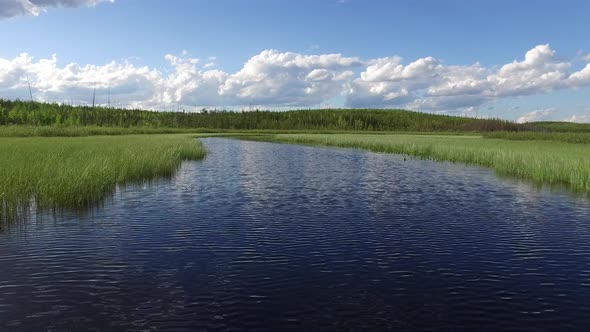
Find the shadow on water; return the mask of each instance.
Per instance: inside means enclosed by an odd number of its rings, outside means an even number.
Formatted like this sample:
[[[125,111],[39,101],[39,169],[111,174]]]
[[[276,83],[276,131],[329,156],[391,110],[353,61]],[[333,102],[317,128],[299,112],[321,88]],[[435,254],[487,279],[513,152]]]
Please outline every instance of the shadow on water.
[[[128,190],[134,190],[138,187],[148,188],[154,186],[170,184],[183,165],[180,165],[175,171],[168,175],[161,175],[157,177],[138,180],[116,185],[105,193],[104,196],[93,201],[80,202],[77,206],[62,206],[58,204],[40,207],[33,196],[28,200],[19,198],[13,199],[6,199],[0,196],[0,232],[12,226],[29,222],[39,222],[45,219],[49,216],[53,218],[63,215],[70,215],[82,218],[90,216],[102,209],[107,205],[111,205],[117,200],[124,199],[124,193]],[[192,189],[183,187],[179,189],[190,190]],[[200,161],[192,161],[197,163]]]
[[[43,330],[278,330],[514,330],[564,329],[581,330],[590,325],[590,202],[559,191],[537,190],[526,183],[498,178],[492,170],[421,160],[405,160],[399,156],[358,151],[211,138],[202,140],[211,153],[201,162],[185,162],[176,175],[168,180],[119,188],[110,199],[82,214],[69,211],[35,213],[36,220],[0,233],[0,330],[18,331]]]

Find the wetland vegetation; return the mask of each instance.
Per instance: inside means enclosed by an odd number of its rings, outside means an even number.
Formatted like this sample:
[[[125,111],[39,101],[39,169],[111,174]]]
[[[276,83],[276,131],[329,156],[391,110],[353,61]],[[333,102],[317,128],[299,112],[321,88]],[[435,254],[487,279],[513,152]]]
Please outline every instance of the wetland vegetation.
[[[140,181],[173,174],[183,160],[203,158],[205,150],[195,137],[216,136],[235,136],[247,139],[289,143],[359,148],[377,152],[396,153],[417,157],[479,165],[492,168],[501,174],[532,180],[541,184],[564,184],[576,192],[590,193],[590,125],[567,123],[536,123],[520,124],[501,120],[446,116],[399,110],[306,110],[283,112],[256,111],[250,112],[203,111],[199,113],[163,112],[82,107],[0,99],[0,215],[6,216],[27,208],[32,202],[41,207],[80,207],[99,201],[111,192],[116,185],[130,181]]]
[[[201,159],[206,153],[201,143],[190,136],[182,135],[130,135],[125,137],[117,136],[102,136],[67,138],[59,137],[0,138],[0,204],[0,219],[5,219],[20,213],[34,203],[41,208],[66,207],[70,208],[83,207],[99,201],[112,192],[116,185],[132,181],[141,181],[155,177],[172,175],[183,160]]]
[[[250,136],[244,138],[249,139],[298,144],[334,146],[363,149],[377,152],[403,154],[420,158],[444,161],[459,162],[492,168],[500,174],[514,176],[520,178],[532,180],[540,184],[563,184],[575,191],[579,192],[590,193],[590,145],[566,143],[560,141],[561,136],[549,136],[560,138],[555,140],[544,140],[534,141],[498,139],[484,139],[480,136],[422,135],[361,135],[339,134],[332,135],[322,134],[280,134],[278,135]],[[533,134],[530,138],[540,137]]]

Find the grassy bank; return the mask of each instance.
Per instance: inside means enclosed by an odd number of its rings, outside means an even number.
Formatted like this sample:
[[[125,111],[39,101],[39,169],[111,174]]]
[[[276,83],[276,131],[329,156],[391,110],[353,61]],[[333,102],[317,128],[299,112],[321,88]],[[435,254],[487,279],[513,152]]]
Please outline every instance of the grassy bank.
[[[527,141],[496,139],[484,139],[480,136],[416,135],[350,135],[346,134],[330,135],[308,134],[281,134],[277,135],[248,136],[244,138],[249,139],[288,143],[312,145],[323,145],[364,149],[377,152],[404,154],[429,159],[468,163],[492,168],[500,174],[513,176],[534,181],[541,184],[564,184],[576,192],[590,193],[590,145],[565,143],[557,141]]]
[[[5,219],[28,207],[32,200],[40,207],[81,207],[99,201],[112,192],[116,184],[149,179],[160,176],[171,176],[183,160],[202,158],[206,154],[203,146],[189,135],[131,135],[129,136],[101,136],[70,138],[56,137],[0,138],[0,206],[0,219]]]
[[[590,144],[590,132],[491,132],[483,134],[485,138],[526,141],[554,141],[579,144]]]

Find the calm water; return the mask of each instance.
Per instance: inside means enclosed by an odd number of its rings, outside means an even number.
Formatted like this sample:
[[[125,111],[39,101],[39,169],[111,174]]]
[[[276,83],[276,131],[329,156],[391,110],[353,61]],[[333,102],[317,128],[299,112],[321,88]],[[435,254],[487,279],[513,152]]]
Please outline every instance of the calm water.
[[[342,149],[317,148],[212,138],[204,140],[211,153],[204,161],[185,163],[174,180],[123,188],[103,207],[84,214],[39,214],[27,223],[15,224],[0,232],[0,331],[128,330],[133,331],[172,330],[285,330],[375,330],[379,329],[488,330],[512,329],[533,330],[583,330],[590,325],[590,200],[574,198],[566,193],[538,190],[527,184],[496,177],[491,170],[427,161],[404,161],[402,157]]]

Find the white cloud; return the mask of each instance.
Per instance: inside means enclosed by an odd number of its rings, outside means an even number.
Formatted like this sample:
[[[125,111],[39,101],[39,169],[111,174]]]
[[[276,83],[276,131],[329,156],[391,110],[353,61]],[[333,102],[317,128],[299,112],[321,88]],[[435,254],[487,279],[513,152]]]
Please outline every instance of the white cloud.
[[[444,66],[441,61],[432,57],[421,58],[404,66],[400,57],[391,57],[374,60],[359,77],[352,82],[347,102],[351,106],[381,106],[408,107],[416,109],[439,110],[460,107],[467,107],[483,103],[489,96],[489,84],[486,80],[487,71],[478,64],[467,66]]]
[[[575,114],[571,116],[562,120],[563,121],[571,122],[586,123],[590,123],[590,114]]]
[[[590,114],[582,114],[580,115],[573,115],[569,117],[562,120],[563,121],[569,122],[584,123],[590,123]]]
[[[0,0],[0,18],[5,18],[25,15],[38,16],[48,8],[53,7],[65,7],[94,6],[101,2],[114,2],[114,0]]]
[[[200,67],[200,60],[189,57],[185,51],[182,56],[165,55],[169,68],[163,72],[144,66],[137,66],[129,62],[112,62],[101,66],[91,65],[80,66],[74,62],[59,68],[56,55],[48,59],[36,60],[25,52],[12,60],[0,59],[0,92],[2,96],[13,98],[26,98],[28,94],[27,78],[31,82],[35,99],[47,101],[73,100],[77,103],[88,101],[96,87],[98,97],[104,100],[109,92],[112,99],[130,107],[158,108],[177,103],[188,105],[215,106],[219,105],[236,106],[248,104],[263,105],[314,105],[338,95],[342,90],[342,85],[355,74],[349,69],[361,64],[357,58],[347,58],[337,54],[310,56],[293,53],[282,53],[271,50],[264,51],[250,59],[239,72],[232,75],[220,70],[212,70],[209,62]]]
[[[219,90],[221,96],[232,98],[239,104],[245,104],[250,103],[266,105],[276,105],[301,106],[318,104],[339,94],[342,90],[342,86],[353,74],[350,69],[361,65],[361,61],[357,58],[344,57],[339,54],[305,55],[289,52],[284,53],[274,50],[266,50],[251,58],[240,71],[228,77]]]
[[[456,66],[446,66],[438,59],[431,57],[421,58],[405,66],[401,57],[382,58],[370,61],[365,71],[352,82],[347,101],[349,106],[382,106],[405,107],[423,110],[453,110],[479,106],[491,100],[498,98],[546,93],[560,89],[590,85],[590,63],[580,71],[570,73],[571,62],[560,59],[548,44],[537,46],[527,52],[523,60],[505,64],[498,69],[486,68],[479,64]]]
[[[74,100],[79,101],[88,99],[89,94],[95,88],[100,92],[112,87],[114,97],[123,98],[128,101],[135,100],[149,100],[156,91],[155,87],[159,77],[159,73],[147,67],[137,67],[128,63],[120,63],[112,62],[102,66],[88,65],[83,66],[73,63],[60,68],[57,65],[57,59],[55,55],[48,59],[42,59],[36,62],[29,54],[24,53],[12,60],[0,59],[0,88],[3,95],[10,97],[23,97],[25,89],[28,95],[27,78],[31,84],[37,99],[51,101]]]
[[[479,63],[466,66],[453,66],[441,67],[439,71],[439,81],[431,83],[425,95],[432,97],[475,95],[480,95],[489,96],[492,94],[491,89],[491,82],[487,81],[488,70],[482,67]]]
[[[340,95],[344,96],[347,106],[362,107],[395,107],[460,114],[476,113],[485,104],[501,98],[547,93],[554,90],[590,86],[590,63],[575,72],[571,70],[573,61],[563,60],[547,45],[540,45],[526,52],[523,60],[489,68],[477,63],[469,65],[446,65],[440,60],[433,57],[426,57],[407,62],[397,56],[362,61],[358,58],[334,54],[305,55],[299,53],[265,50],[249,59],[239,71],[231,73],[216,69],[216,58],[196,59],[183,52],[179,55],[166,54],[167,67],[161,70],[135,65],[131,59],[99,65],[82,65],[74,63],[58,66],[57,56],[37,60],[25,53],[11,59],[0,59],[0,96],[12,98],[28,98],[27,79],[29,78],[36,100],[61,101],[72,99],[77,102],[89,101],[96,86],[99,101],[105,99],[109,90],[112,100],[131,107],[161,108],[176,104],[207,106],[241,106],[251,104],[263,107],[286,106],[299,107],[316,106]],[[538,111],[532,115],[542,116],[543,112]]]
[[[575,114],[561,120],[563,121],[581,123],[590,123],[590,109],[586,109],[584,113],[580,114]]]
[[[540,121],[545,121],[550,120],[553,115],[559,112],[557,109],[553,108],[548,108],[546,109],[542,109],[533,111],[526,114],[518,118],[517,121],[518,123],[522,123]]]
[[[590,63],[589,63],[581,70],[572,74],[568,79],[568,83],[573,86],[579,86],[586,85],[590,84]]]
[[[507,64],[502,67],[497,73],[487,77],[493,83],[495,95],[502,96],[525,95],[542,92],[546,92],[566,86],[568,76],[567,71],[571,64],[558,60],[553,50],[547,44],[537,46],[526,53],[524,61]]]

